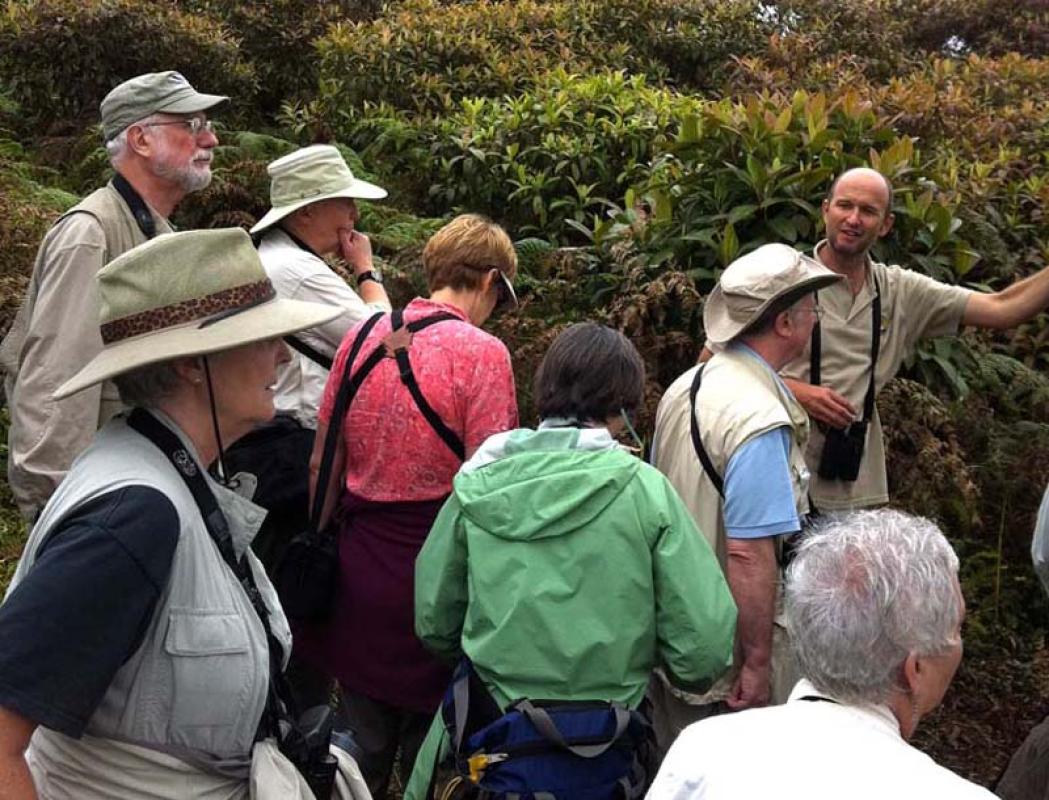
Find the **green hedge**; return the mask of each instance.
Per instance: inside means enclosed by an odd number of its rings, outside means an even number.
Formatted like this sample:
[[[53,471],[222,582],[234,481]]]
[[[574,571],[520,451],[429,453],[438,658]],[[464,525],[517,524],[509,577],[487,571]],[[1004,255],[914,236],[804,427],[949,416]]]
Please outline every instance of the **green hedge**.
[[[242,57],[237,41],[224,26],[208,18],[184,12],[167,3],[144,0],[39,0],[31,3],[9,3],[0,15],[0,78],[23,110],[25,134],[32,136],[76,131],[98,120],[98,105],[111,88],[136,74],[173,69],[182,72],[200,91],[229,95],[233,101],[230,113],[251,109],[255,101],[256,79],[254,67]]]

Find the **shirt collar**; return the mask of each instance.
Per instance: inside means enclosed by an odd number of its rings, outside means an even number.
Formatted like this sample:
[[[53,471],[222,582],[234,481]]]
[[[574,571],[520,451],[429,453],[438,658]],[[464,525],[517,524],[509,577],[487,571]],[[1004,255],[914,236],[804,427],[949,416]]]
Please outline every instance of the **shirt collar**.
[[[887,704],[858,704],[846,703],[836,699],[832,694],[820,691],[810,682],[803,677],[798,682],[790,694],[788,702],[803,702],[804,697],[817,697],[829,700],[842,709],[853,715],[863,719],[873,726],[902,740],[898,721]]]

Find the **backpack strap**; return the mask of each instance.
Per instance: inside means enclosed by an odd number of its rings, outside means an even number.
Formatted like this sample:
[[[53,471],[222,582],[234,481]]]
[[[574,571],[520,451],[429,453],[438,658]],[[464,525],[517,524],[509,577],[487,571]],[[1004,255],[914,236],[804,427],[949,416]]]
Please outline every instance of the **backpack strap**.
[[[405,385],[419,410],[436,433],[460,461],[465,461],[465,447],[458,435],[448,427],[428,402],[420,389],[409,360],[408,350],[413,334],[433,324],[458,318],[451,314],[443,313],[431,316],[403,325],[403,311],[396,310],[391,313],[392,334],[387,341],[387,347],[393,347],[393,354],[397,362],[401,381]],[[401,331],[405,331],[404,335],[397,335]]]
[[[365,378],[384,356],[384,349],[380,345],[352,376],[344,375],[335,400],[327,431],[313,504],[311,509],[307,532],[309,536],[317,535],[319,523],[331,477],[331,471],[343,421],[354,396]],[[346,362],[346,371],[350,370],[371,330],[384,314],[380,312],[367,319],[355,338]]]
[[[617,703],[610,703],[610,709],[615,715],[615,729],[612,735],[607,741],[595,744],[581,745],[570,745],[558,729],[549,715],[544,709],[537,707],[529,699],[521,699],[514,706],[525,715],[540,734],[549,741],[574,755],[584,758],[597,758],[618,742],[626,730],[631,718],[628,709]]]
[[[331,370],[333,363],[333,359],[305,342],[302,338],[292,334],[283,337],[286,344],[311,361],[329,371]]]
[[[724,498],[724,482],[721,476],[717,472],[701,439],[696,413],[696,400],[701,383],[703,370],[707,364],[699,365],[691,385],[689,399],[690,425],[690,434],[694,450],[702,465],[705,472],[720,495]]]

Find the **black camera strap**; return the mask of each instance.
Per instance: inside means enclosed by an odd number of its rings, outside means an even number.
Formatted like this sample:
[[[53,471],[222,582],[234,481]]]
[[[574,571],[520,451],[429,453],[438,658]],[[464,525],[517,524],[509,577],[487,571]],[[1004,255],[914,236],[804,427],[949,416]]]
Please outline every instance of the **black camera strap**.
[[[705,447],[702,442],[696,415],[696,401],[702,378],[702,374],[706,364],[704,363],[699,366],[691,384],[689,399],[690,421],[690,433],[693,446],[705,472],[720,495],[724,498],[724,480],[716,470]]]
[[[875,291],[872,301],[871,332],[871,353],[869,382],[864,401],[864,414],[863,421],[869,421],[873,416],[876,392],[875,386],[877,362],[880,350],[881,326],[881,298],[880,287],[876,276],[872,270],[871,275]],[[818,318],[812,330],[810,348],[810,385],[821,385],[821,325]]]
[[[385,342],[379,344],[351,376],[348,372],[355,362],[370,332],[384,314],[380,312],[369,318],[362,326],[356,337],[346,360],[346,372],[338,390],[329,422],[307,532],[307,536],[314,537],[318,534],[320,517],[323,510],[335,455],[343,423],[354,398],[364,381],[381,360],[389,355]],[[426,400],[419,387],[408,359],[407,346],[410,341],[410,335],[439,322],[458,320],[456,316],[449,313],[440,313],[403,325],[403,311],[396,310],[391,313],[391,332],[395,333],[404,327],[408,335],[405,345],[396,348],[392,354],[397,361],[401,379],[407,387],[420,411],[436,432],[461,461],[466,457],[463,442],[440,418]]]
[[[130,209],[138,227],[147,240],[153,238],[156,234],[156,225],[152,214],[142,197],[127,180],[124,176],[117,172],[112,179],[112,184]]]
[[[203,471],[176,434],[145,409],[135,408],[128,416],[127,425],[153,443],[168,459],[182,478],[193,496],[209,534],[225,562],[233,572],[250,602],[264,629],[269,657],[269,682],[266,704],[256,737],[260,739],[272,734],[281,740],[279,722],[295,712],[292,696],[283,674],[282,665],[283,649],[272,633],[269,621],[269,612],[259,591],[250,565],[245,557],[237,558],[234,549],[226,518],[204,476]]]

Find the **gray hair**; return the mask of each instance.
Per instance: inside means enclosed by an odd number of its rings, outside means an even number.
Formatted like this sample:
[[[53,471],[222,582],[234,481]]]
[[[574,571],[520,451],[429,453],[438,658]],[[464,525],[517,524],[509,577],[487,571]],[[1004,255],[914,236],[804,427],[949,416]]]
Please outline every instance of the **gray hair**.
[[[181,380],[173,366],[173,361],[169,360],[144,366],[116,376],[113,380],[119,393],[122,402],[128,407],[151,407],[172,394]]]
[[[834,516],[804,536],[787,576],[786,593],[787,621],[801,673],[818,689],[843,702],[882,703],[899,684],[900,667],[910,653],[928,656],[941,654],[957,643],[957,629],[962,613],[961,597],[955,586],[959,559],[938,527],[932,521],[890,509],[878,509]]]
[[[155,113],[130,124],[122,130],[115,136],[105,142],[105,147],[111,166],[116,167],[126,154],[128,146],[127,139],[127,132],[129,128],[135,125],[142,126],[154,121],[156,117]]]

